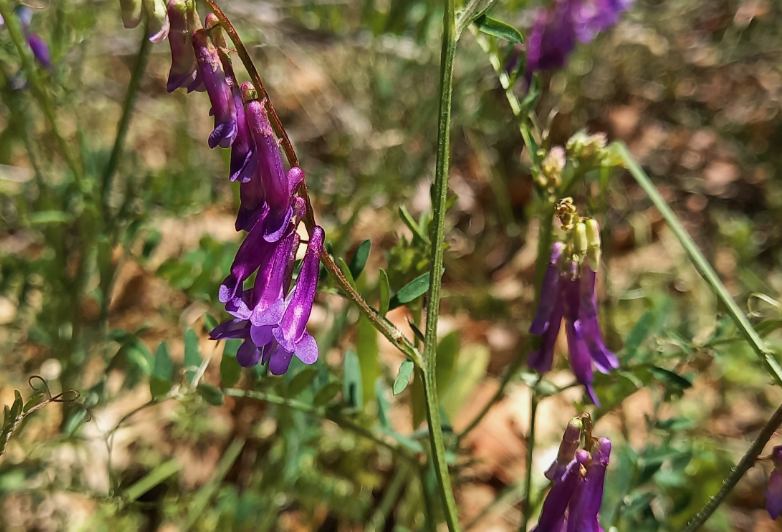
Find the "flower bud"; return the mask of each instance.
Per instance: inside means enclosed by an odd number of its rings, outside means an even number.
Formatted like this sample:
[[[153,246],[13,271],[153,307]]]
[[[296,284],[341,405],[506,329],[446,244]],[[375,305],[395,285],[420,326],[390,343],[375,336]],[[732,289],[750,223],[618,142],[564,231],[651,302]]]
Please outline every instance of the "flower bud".
[[[227,49],[228,47],[226,39],[224,34],[223,29],[217,16],[210,12],[206,17],[205,22],[205,27],[210,30],[210,36],[215,46],[219,49]]]
[[[181,87],[186,87],[194,82],[196,78],[197,65],[192,42],[192,35],[194,31],[200,28],[201,24],[196,11],[194,0],[170,0],[167,7],[167,11],[170,23],[169,41],[171,52],[172,62],[167,85],[167,92],[171,92]]]
[[[558,146],[551,149],[544,159],[541,164],[540,173],[538,176],[538,184],[545,189],[556,188],[561,184],[562,178],[562,173],[566,162],[565,151],[562,147]]]
[[[159,43],[167,38],[170,28],[170,24],[165,5],[162,0],[142,0],[143,6],[149,21],[149,40],[154,43]]]
[[[587,257],[594,271],[598,271],[601,254],[601,241],[599,225],[597,223],[594,219],[589,219],[584,222],[586,230],[586,236],[588,248],[587,251]]]
[[[124,27],[130,29],[137,27],[141,19],[142,13],[142,0],[120,0],[121,13]]]
[[[546,478],[552,480],[561,474],[567,466],[574,458],[579,445],[583,426],[581,419],[577,418],[571,419],[566,428],[559,448],[557,459],[545,473]]]
[[[572,233],[572,240],[574,253],[580,256],[586,252],[588,247],[587,242],[587,237],[585,224],[582,221],[576,224],[574,229]]]

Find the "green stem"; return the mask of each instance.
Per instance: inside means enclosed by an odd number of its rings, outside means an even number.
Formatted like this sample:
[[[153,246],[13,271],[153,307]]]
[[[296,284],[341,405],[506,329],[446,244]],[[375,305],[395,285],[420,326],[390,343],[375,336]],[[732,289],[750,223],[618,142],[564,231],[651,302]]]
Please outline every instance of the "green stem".
[[[456,49],[455,9],[454,0],[444,0],[443,30],[440,68],[439,109],[436,168],[432,193],[433,209],[433,225],[430,240],[432,244],[431,267],[431,283],[428,295],[424,349],[423,385],[426,403],[426,409],[433,461],[442,498],[446,521],[450,532],[460,531],[453,491],[446,461],[436,384],[436,364],[437,326],[439,313],[443,267],[445,212],[448,188],[450,129],[452,90],[454,61]]]
[[[407,461],[416,462],[416,456],[410,451],[400,446],[390,443],[366,428],[355,423],[339,414],[328,409],[316,407],[296,400],[285,398],[271,394],[260,392],[230,388],[223,390],[224,396],[248,398],[288,407],[306,413],[331,421],[344,429],[350,430],[359,435],[374,442],[379,445],[388,449]]]
[[[723,486],[719,491],[684,529],[683,532],[694,532],[700,528],[714,512],[749,469],[754,466],[758,457],[767,443],[774,434],[777,429],[782,423],[782,406],[780,406],[771,417],[740,461],[738,465],[734,468],[730,476],[723,482]]]
[[[759,335],[734,300],[709,263],[656,188],[647,175],[634,159],[625,144],[616,142],[615,146],[623,160],[628,170],[649,197],[685,250],[697,270],[720,301],[724,304],[736,325],[776,382],[782,387],[782,368],[771,351],[767,348]]]
[[[71,149],[65,139],[61,134],[57,123],[55,110],[49,95],[40,77],[31,57],[31,51],[24,37],[20,22],[14,14],[9,0],[0,0],[0,12],[5,22],[10,37],[18,52],[22,68],[26,75],[32,92],[37,100],[49,124],[58,147],[68,167],[72,173],[77,186],[81,189],[83,173],[73,156]]]
[[[114,145],[107,165],[103,173],[101,184],[100,198],[103,206],[104,218],[106,218],[107,204],[112,182],[125,146],[125,142],[140,87],[146,68],[152,46],[148,38],[148,32],[146,24],[141,34],[141,41],[131,75],[124,101],[122,114],[117,129]]]
[[[496,0],[471,0],[460,13],[456,22],[456,29],[457,41],[463,32],[469,25],[483,14],[493,5]]]
[[[532,473],[533,469],[532,465],[535,442],[536,422],[536,417],[538,404],[537,389],[537,385],[531,389],[530,412],[530,426],[526,441],[526,465],[524,486],[523,512],[521,524],[519,528],[520,532],[526,532],[532,507],[531,489],[532,485]]]

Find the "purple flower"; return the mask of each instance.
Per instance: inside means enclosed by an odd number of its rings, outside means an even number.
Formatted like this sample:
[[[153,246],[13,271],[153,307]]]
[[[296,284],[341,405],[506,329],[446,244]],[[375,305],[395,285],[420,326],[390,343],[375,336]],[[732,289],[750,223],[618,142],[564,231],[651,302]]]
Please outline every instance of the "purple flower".
[[[169,93],[181,87],[187,87],[195,81],[197,66],[195,55],[192,43],[192,35],[195,30],[200,29],[201,25],[193,0],[170,0],[167,7],[167,11],[170,22],[169,42],[171,51],[172,62],[166,88]]]
[[[772,519],[776,520],[782,513],[782,473],[779,472],[782,468],[782,445],[773,447],[771,455],[771,459],[774,465],[774,470],[771,472],[765,494],[767,500],[766,507],[767,511]]]
[[[529,34],[527,49],[527,61],[525,78],[528,83],[535,71],[557,69],[563,67],[576,45],[576,41],[587,42],[593,40],[596,34],[615,24],[618,20],[620,13],[631,5],[631,0],[556,0],[553,6],[548,9],[538,11]]]
[[[265,200],[269,211],[264,220],[264,238],[270,241],[275,241],[279,238],[293,214],[292,203],[292,197],[305,177],[299,167],[293,167],[285,174],[278,144],[269,120],[267,111],[263,102],[256,100],[250,100],[247,104],[246,114],[248,125],[254,139],[258,160],[257,175],[251,179],[257,179],[259,174],[265,194]]]
[[[166,39],[169,33],[170,27],[170,23],[165,5],[162,0],[141,0],[149,23],[149,40],[153,43],[159,43]]]
[[[233,319],[219,325],[211,331],[210,338],[214,340],[231,339],[240,339],[244,340],[242,344],[237,351],[237,361],[241,367],[251,367],[257,364],[262,355],[262,350],[253,343],[250,334],[251,326],[249,321],[240,319]]]
[[[45,68],[51,70],[53,69],[49,47],[43,39],[37,34],[31,31],[30,27],[33,15],[33,11],[29,6],[21,5],[14,10],[15,14],[19,20],[26,39],[35,59]]]
[[[232,146],[230,164],[230,180],[234,181],[238,180],[242,183],[250,182],[258,166],[258,159],[253,138],[247,123],[244,103],[242,93],[246,86],[252,87],[251,83],[244,83],[241,89],[235,86],[231,87],[236,114],[237,124],[237,133]]]
[[[541,348],[528,356],[528,366],[542,374],[552,369],[555,344],[564,318],[570,363],[577,380],[584,386],[588,396],[593,403],[599,406],[599,401],[592,386],[593,376],[593,364],[600,372],[607,373],[620,366],[615,354],[606,348],[598,323],[595,289],[596,273],[589,260],[585,260],[580,267],[576,261],[568,260],[567,271],[560,271],[560,263],[564,248],[563,244],[555,244],[542,285],[540,302],[530,330],[531,334],[542,334]]]
[[[231,146],[237,134],[237,118],[231,89],[227,82],[217,50],[208,38],[207,30],[197,29],[192,36],[192,41],[198,65],[198,71],[211,101],[215,127],[209,138],[208,143],[211,149],[220,146],[226,148]]]
[[[572,497],[578,485],[582,466],[586,463],[589,457],[588,453],[582,449],[575,452],[575,458],[565,467],[563,472],[553,478],[553,486],[547,495],[542,508],[538,524],[531,532],[562,532],[566,517],[565,513]]]
[[[307,332],[306,325],[311,312],[318,283],[320,256],[323,249],[324,230],[316,225],[310,235],[306,254],[294,288],[285,301],[285,310],[278,327],[273,329],[273,335],[279,345],[271,357],[269,368],[276,375],[275,371],[286,372],[293,354],[306,364],[313,364],[318,359],[318,346],[313,337]]]
[[[570,421],[565,429],[556,460],[545,473],[546,478],[552,480],[563,475],[568,465],[573,461],[580,442],[582,427],[582,422],[578,417]]]
[[[592,455],[592,459],[586,475],[580,482],[571,502],[567,523],[567,532],[602,532],[598,519],[598,515],[602,502],[606,469],[608,465],[611,449],[611,441],[607,438],[599,438],[596,448]]]

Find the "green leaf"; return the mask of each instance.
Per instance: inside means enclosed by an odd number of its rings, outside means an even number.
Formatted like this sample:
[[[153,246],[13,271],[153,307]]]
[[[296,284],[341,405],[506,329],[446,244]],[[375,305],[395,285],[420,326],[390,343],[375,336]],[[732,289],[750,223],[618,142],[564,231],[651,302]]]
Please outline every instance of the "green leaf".
[[[202,396],[207,403],[213,406],[222,406],[224,402],[224,397],[222,391],[218,388],[207,383],[200,383],[197,387],[198,394]]]
[[[24,405],[23,412],[27,413],[32,408],[36,406],[41,403],[44,399],[44,395],[41,393],[36,393],[30,397]]]
[[[437,346],[436,353],[436,382],[439,393],[443,393],[448,387],[452,379],[457,361],[461,344],[460,340],[459,331],[456,330],[451,332],[442,339]]]
[[[371,249],[371,241],[368,239],[362,242],[358,247],[348,266],[354,280],[359,278],[365,268]]]
[[[343,399],[350,408],[359,409],[363,407],[363,391],[361,369],[358,357],[354,351],[346,351],[343,363]]]
[[[430,282],[430,272],[426,272],[413,280],[399,290],[391,299],[389,303],[389,311],[400,306],[413,301],[424,294],[429,290]]]
[[[480,31],[489,35],[490,35],[507,40],[513,43],[521,43],[524,41],[523,36],[520,31],[506,23],[489,17],[485,15],[481,15],[474,22]]]
[[[356,349],[361,370],[361,376],[363,395],[363,402],[365,407],[372,399],[372,395],[371,391],[379,374],[378,359],[378,347],[377,332],[372,324],[364,315],[359,317],[357,330],[356,343]]]
[[[340,257],[336,259],[336,262],[346,279],[348,283],[353,289],[357,291],[355,281],[351,272],[347,264],[343,258]]]
[[[204,332],[208,333],[220,324],[215,317],[210,314],[203,314],[203,320]]]
[[[223,351],[225,355],[226,353],[235,357],[238,352],[239,346],[240,348],[244,340],[238,339],[227,339],[225,343]]]
[[[123,499],[127,502],[133,502],[153,488],[163,482],[171,476],[179,471],[180,467],[178,460],[174,458],[159,465],[148,474],[132,485],[127,488],[123,494]]]
[[[655,318],[653,311],[646,311],[641,317],[628,335],[625,344],[625,363],[636,356],[639,348],[649,334],[654,324]]]
[[[412,376],[414,368],[414,364],[411,360],[407,359],[402,362],[396,379],[393,386],[393,391],[394,395],[400,394],[407,386]]]
[[[407,227],[412,231],[414,239],[415,241],[417,239],[420,243],[424,244],[428,243],[428,238],[424,232],[421,229],[418,224],[414,219],[405,206],[399,206],[399,212],[400,216]]]
[[[313,406],[321,406],[326,404],[333,400],[342,389],[342,385],[338,382],[330,382],[318,391],[313,400]]]
[[[663,381],[667,384],[680,389],[689,389],[693,384],[687,379],[669,370],[655,366],[649,368],[652,374],[659,380]]]
[[[188,367],[198,368],[201,363],[201,359],[199,347],[199,340],[197,335],[193,329],[189,328],[185,331],[184,341],[185,347],[184,358],[185,366]],[[188,381],[192,383],[193,380],[197,372],[197,369],[188,369],[186,373]]]
[[[18,390],[14,390],[15,399],[12,405],[10,412],[11,419],[14,420],[21,414],[24,406],[24,402],[20,392]]]
[[[221,383],[224,388],[229,388],[234,386],[239,380],[241,376],[241,367],[238,363],[235,354],[227,353],[225,347],[224,349],[220,366]]]
[[[286,388],[287,396],[292,398],[297,396],[306,389],[311,386],[319,370],[312,368],[304,368],[293,377]]]
[[[150,381],[150,389],[153,399],[165,395],[171,388],[171,382],[173,375],[173,363],[169,354],[167,346],[165,342],[161,342],[159,345],[155,355],[152,377]]]
[[[377,405],[378,417],[381,427],[388,429],[391,428],[390,418],[389,416],[391,405],[386,393],[384,383],[382,378],[378,378],[375,383],[374,390],[375,388],[375,397]]]
[[[425,342],[425,337],[423,333],[418,327],[415,323],[413,323],[408,317],[407,321],[409,326],[418,340],[423,343]]]
[[[389,309],[390,299],[390,289],[388,275],[384,269],[380,269],[379,274],[379,282],[378,280],[380,296],[379,313],[380,317],[385,317],[385,316]]]

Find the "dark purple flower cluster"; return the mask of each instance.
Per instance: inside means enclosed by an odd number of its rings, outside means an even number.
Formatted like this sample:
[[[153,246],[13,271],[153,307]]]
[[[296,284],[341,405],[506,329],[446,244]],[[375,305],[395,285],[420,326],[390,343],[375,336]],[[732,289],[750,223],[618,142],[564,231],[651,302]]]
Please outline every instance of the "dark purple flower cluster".
[[[630,7],[632,0],[555,0],[554,4],[547,9],[542,9],[537,12],[528,38],[526,72],[525,76],[528,82],[535,71],[557,69],[564,66],[569,55],[574,49],[577,42],[591,42],[596,34],[615,24],[618,20],[620,13]]]
[[[203,27],[193,0],[170,0],[163,14],[155,8],[157,0],[142,0],[150,21],[158,20],[153,41],[160,36],[163,26],[170,43],[172,63],[167,84],[168,93],[180,88],[190,91],[205,91],[210,98],[214,128],[208,139],[209,148],[231,148],[230,180],[240,182],[241,203],[235,225],[237,231],[245,230],[247,234],[219,291],[219,299],[234,318],[216,327],[210,334],[213,339],[239,338],[244,341],[237,354],[238,364],[248,367],[267,362],[271,373],[277,375],[286,372],[294,355],[309,365],[318,359],[318,346],[306,328],[313,304],[318,282],[320,257],[324,243],[324,230],[316,225],[310,234],[306,252],[295,285],[290,289],[299,242],[296,230],[305,213],[305,202],[295,194],[305,178],[302,170],[296,166],[285,172],[278,142],[270,121],[265,101],[259,101],[251,83],[238,85],[218,20],[213,14],[207,16]],[[137,26],[141,13],[140,0],[122,0],[123,18],[127,27]],[[254,285],[246,290],[243,284],[255,273]]]
[[[771,472],[765,494],[767,500],[766,507],[767,511],[772,519],[776,520],[782,513],[782,472],[782,446],[775,446],[772,451],[770,458],[774,466],[774,470]]]
[[[30,29],[30,25],[32,21],[33,11],[30,7],[24,5],[20,5],[16,8],[15,13],[21,24],[27,42],[36,60],[45,68],[51,70],[53,67],[49,48],[45,41],[37,34]],[[0,15],[0,27],[4,26],[4,20]]]
[[[620,366],[617,356],[606,348],[599,326],[595,290],[597,264],[599,260],[599,229],[593,219],[576,225],[573,231],[575,244],[569,247],[559,242],[554,244],[552,252],[542,285],[539,305],[530,329],[531,334],[542,335],[540,350],[530,353],[528,360],[528,366],[542,374],[552,369],[555,344],[564,318],[571,367],[578,381],[584,386],[588,396],[595,405],[599,405],[592,383],[593,379],[593,364],[600,372],[607,373]],[[582,254],[590,248],[589,258]]]
[[[580,419],[574,419],[568,424],[556,460],[546,473],[546,477],[554,483],[543,504],[539,521],[533,532],[603,532],[597,519],[602,501],[605,475],[611,453],[611,441],[607,438],[599,438],[590,457],[588,450],[578,449],[582,427]]]

